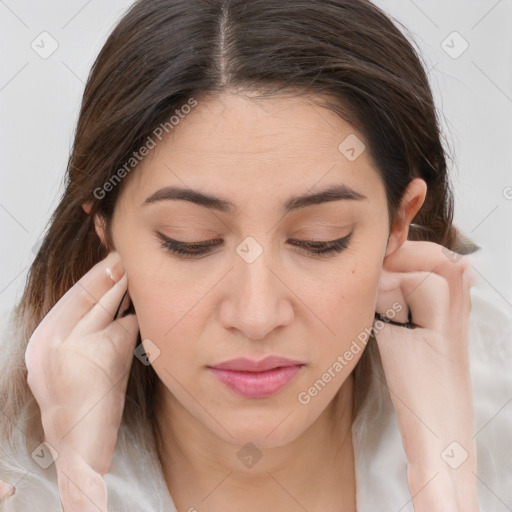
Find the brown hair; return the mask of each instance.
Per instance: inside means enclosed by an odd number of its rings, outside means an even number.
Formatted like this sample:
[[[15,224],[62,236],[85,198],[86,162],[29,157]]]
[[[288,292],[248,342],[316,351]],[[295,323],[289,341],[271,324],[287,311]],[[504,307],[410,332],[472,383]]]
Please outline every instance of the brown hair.
[[[324,98],[327,107],[340,114],[366,138],[368,148],[385,185],[391,221],[406,187],[415,175],[424,179],[428,187],[427,199],[411,225],[409,239],[433,241],[460,252],[465,251],[452,224],[453,202],[447,175],[447,165],[437,115],[425,70],[413,46],[386,14],[366,0],[139,0],[133,5],[112,32],[95,61],[84,92],[74,143],[67,168],[65,192],[52,216],[42,244],[29,271],[24,293],[15,310],[18,328],[17,339],[5,340],[8,346],[1,363],[0,394],[6,399],[5,416],[0,414],[0,429],[8,437],[15,429],[10,419],[23,415],[28,439],[43,439],[39,409],[26,384],[24,353],[32,332],[64,293],[97,262],[105,257],[110,247],[103,246],[95,232],[93,218],[98,213],[109,225],[123,182],[99,200],[93,191],[104,186],[143,143],[156,127],[165,121],[192,96],[198,100],[231,89],[261,90],[270,95],[291,89]],[[136,362],[132,365],[123,420],[130,426],[136,417],[150,418],[157,375],[152,368]],[[356,369],[356,379],[362,380],[360,367],[368,366],[372,342]],[[81,204],[91,201],[90,215],[84,212]]]

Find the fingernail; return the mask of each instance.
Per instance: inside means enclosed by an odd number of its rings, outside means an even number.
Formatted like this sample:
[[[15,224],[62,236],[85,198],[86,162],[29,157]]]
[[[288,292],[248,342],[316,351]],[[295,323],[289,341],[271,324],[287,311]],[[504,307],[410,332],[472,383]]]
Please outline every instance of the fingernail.
[[[111,267],[107,267],[105,270],[107,275],[115,282],[115,278],[114,277],[111,269],[109,268]]]
[[[124,275],[124,267],[121,265],[117,265],[113,267],[106,267],[105,271],[107,275],[108,276],[113,280],[111,281],[118,282]]]
[[[105,271],[106,275],[112,279],[112,281],[117,282],[122,278],[125,272],[125,269],[121,259],[117,252],[111,252],[107,258],[115,261],[109,261],[109,264],[106,266]]]

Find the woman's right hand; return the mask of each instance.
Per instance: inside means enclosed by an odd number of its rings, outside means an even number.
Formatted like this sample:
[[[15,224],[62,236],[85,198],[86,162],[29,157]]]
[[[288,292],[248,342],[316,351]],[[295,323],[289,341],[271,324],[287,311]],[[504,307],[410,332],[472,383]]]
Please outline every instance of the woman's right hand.
[[[118,252],[111,252],[69,289],[45,317],[31,336],[25,356],[28,373],[27,382],[40,408],[45,440],[57,452],[56,465],[59,490],[64,512],[107,512],[107,493],[103,476],[109,470],[125,403],[125,396],[138,330],[138,323],[135,313],[114,320],[114,315],[127,289],[127,276]],[[127,308],[124,300],[120,311]]]

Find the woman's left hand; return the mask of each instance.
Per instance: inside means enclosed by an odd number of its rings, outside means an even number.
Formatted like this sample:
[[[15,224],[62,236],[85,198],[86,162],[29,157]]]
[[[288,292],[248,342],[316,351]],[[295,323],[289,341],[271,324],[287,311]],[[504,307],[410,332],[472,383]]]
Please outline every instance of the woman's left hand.
[[[435,243],[406,241],[398,250],[384,259],[376,311],[382,314],[398,301],[403,306],[393,321],[407,324],[410,311],[413,328],[407,328],[376,320],[374,328],[385,375],[395,410],[408,462],[408,482],[416,512],[479,512],[476,483],[476,447],[474,439],[474,412],[468,348],[468,328],[471,305],[470,291],[474,276],[468,258],[456,254]]]

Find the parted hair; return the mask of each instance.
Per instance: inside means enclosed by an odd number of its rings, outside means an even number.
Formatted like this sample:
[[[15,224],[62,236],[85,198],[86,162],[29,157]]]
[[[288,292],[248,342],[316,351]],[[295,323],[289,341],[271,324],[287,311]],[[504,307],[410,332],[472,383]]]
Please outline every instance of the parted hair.
[[[16,334],[5,340],[0,366],[0,396],[2,400],[0,431],[2,450],[24,432],[28,449],[33,449],[43,438],[39,408],[26,382],[25,349],[34,330],[63,294],[112,249],[110,236],[104,246],[95,232],[94,215],[104,220],[108,230],[123,182],[99,198],[93,191],[102,188],[154,131],[192,97],[197,100],[232,89],[256,90],[270,96],[290,91],[322,98],[323,104],[349,122],[363,136],[386,190],[390,224],[408,184],[415,177],[421,177],[428,186],[426,200],[410,227],[408,239],[433,241],[459,253],[471,252],[475,247],[453,227],[453,198],[447,171],[447,153],[425,66],[404,28],[367,0],[139,0],[132,5],[111,33],[94,62],[85,87],[74,140],[65,175],[65,190],[47,225],[41,245],[30,268],[23,293],[12,314]],[[152,367],[133,363],[129,377],[123,421],[128,427],[140,420],[153,421],[153,398],[158,377]],[[371,339],[355,370],[356,410],[366,397],[368,375],[379,367],[375,339]],[[92,205],[89,214],[81,207],[85,203]]]

